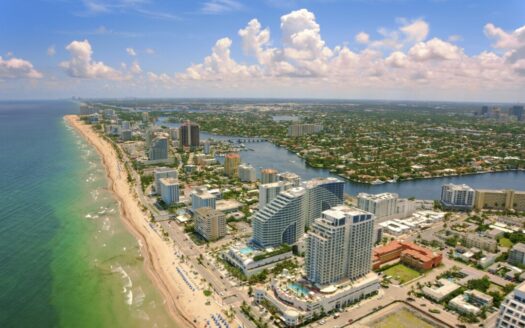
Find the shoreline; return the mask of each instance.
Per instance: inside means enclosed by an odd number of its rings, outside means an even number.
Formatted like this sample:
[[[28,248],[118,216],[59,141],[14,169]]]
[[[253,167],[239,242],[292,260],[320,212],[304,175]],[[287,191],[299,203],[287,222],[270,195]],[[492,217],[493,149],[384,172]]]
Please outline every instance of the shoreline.
[[[138,240],[141,252],[144,259],[144,269],[155,287],[161,294],[170,316],[177,327],[197,327],[193,320],[202,315],[197,295],[189,293],[182,284],[176,281],[175,263],[181,264],[179,260],[174,254],[174,248],[160,237],[155,230],[149,226],[150,222],[147,215],[142,210],[137,196],[129,184],[127,179],[128,175],[125,169],[121,169],[121,164],[112,145],[102,138],[89,126],[80,121],[77,115],[65,115],[64,120],[91,145],[95,148],[100,157],[105,169],[108,182],[108,188],[113,194],[119,205],[119,210],[122,221],[131,234]],[[197,299],[196,306],[190,305],[193,299]]]

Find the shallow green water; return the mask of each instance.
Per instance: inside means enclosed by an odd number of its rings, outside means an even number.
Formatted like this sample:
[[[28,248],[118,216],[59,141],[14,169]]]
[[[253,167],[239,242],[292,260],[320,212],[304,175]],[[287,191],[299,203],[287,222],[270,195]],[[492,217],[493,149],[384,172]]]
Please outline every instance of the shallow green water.
[[[0,258],[0,327],[164,327],[173,326],[162,303],[162,299],[145,274],[137,240],[127,231],[120,220],[116,201],[108,190],[103,168],[97,153],[63,122],[62,115],[77,112],[76,104],[69,102],[17,102],[13,103],[0,103]]]

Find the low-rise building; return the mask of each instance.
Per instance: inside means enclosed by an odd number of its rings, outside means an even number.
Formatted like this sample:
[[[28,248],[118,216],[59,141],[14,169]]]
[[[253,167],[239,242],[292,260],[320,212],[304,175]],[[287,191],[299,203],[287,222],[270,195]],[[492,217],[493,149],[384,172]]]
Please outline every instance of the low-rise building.
[[[442,260],[442,254],[420,246],[410,242],[396,241],[396,240],[386,245],[377,247],[373,251],[373,268],[378,269],[382,265],[396,259],[400,259],[401,262],[418,270],[428,270],[438,266]]]
[[[457,290],[462,287],[457,284],[446,279],[441,278],[443,279],[439,279],[437,285],[431,287],[425,286],[422,290],[423,294],[432,300],[439,303],[449,295]]]
[[[465,246],[470,248],[474,247],[494,253],[497,251],[497,241],[494,239],[492,239],[481,234],[475,233],[467,233],[464,238],[465,242]]]
[[[476,290],[468,290],[463,295],[459,295],[454,298],[447,304],[457,311],[462,314],[466,314],[477,315],[481,312],[483,308],[487,308],[491,306],[493,301],[492,297]]]
[[[244,275],[248,277],[261,272],[265,269],[270,269],[278,263],[290,259],[293,255],[291,246],[283,246],[280,248],[268,248],[264,249],[251,245],[239,243],[229,248],[223,255],[223,259],[229,263],[242,271]]]

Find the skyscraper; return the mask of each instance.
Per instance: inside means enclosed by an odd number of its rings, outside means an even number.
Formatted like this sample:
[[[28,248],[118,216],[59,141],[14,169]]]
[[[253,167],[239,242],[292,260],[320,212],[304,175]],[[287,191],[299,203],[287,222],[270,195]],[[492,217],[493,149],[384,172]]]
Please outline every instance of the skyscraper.
[[[226,174],[229,178],[238,176],[238,171],[240,163],[240,155],[237,153],[229,153],[225,155],[224,170],[225,176]]]
[[[343,196],[344,190],[344,182],[332,177],[326,178],[318,178],[303,182],[301,186],[306,189],[306,193],[307,211],[305,219],[305,225],[308,226],[313,222],[313,220],[320,217],[322,212],[334,206],[343,204],[344,200]]]
[[[306,190],[302,187],[297,187],[282,192],[273,200],[257,212],[252,219],[253,233],[253,242],[258,245],[265,248],[278,246],[282,244],[287,244],[291,245],[297,242],[304,233],[305,226],[304,226],[306,210],[305,196]]]
[[[189,121],[185,121],[179,128],[179,143],[180,147],[188,147],[195,148],[199,146],[200,142],[200,126],[195,123]]]
[[[349,207],[344,205],[340,205],[323,212],[321,217],[316,219],[311,225],[308,233],[305,266],[308,280],[318,285],[326,285],[336,283],[345,278],[353,280],[360,278],[370,272],[372,261],[372,250],[374,242],[374,219],[372,214],[359,209]]]
[[[149,147],[148,158],[150,160],[161,160],[168,159],[168,138],[161,136],[159,136],[152,139],[150,149]]]

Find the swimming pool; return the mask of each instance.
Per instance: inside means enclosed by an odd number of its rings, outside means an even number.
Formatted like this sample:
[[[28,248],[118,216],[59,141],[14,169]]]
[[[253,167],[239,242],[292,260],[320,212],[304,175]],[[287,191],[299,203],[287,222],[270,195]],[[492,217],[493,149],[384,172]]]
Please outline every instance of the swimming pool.
[[[255,250],[251,247],[247,246],[239,250],[239,251],[241,254],[246,255],[251,253]]]
[[[288,285],[288,289],[289,288],[294,291],[294,292],[300,296],[306,297],[308,295],[309,291],[307,288],[297,283],[289,283]]]

